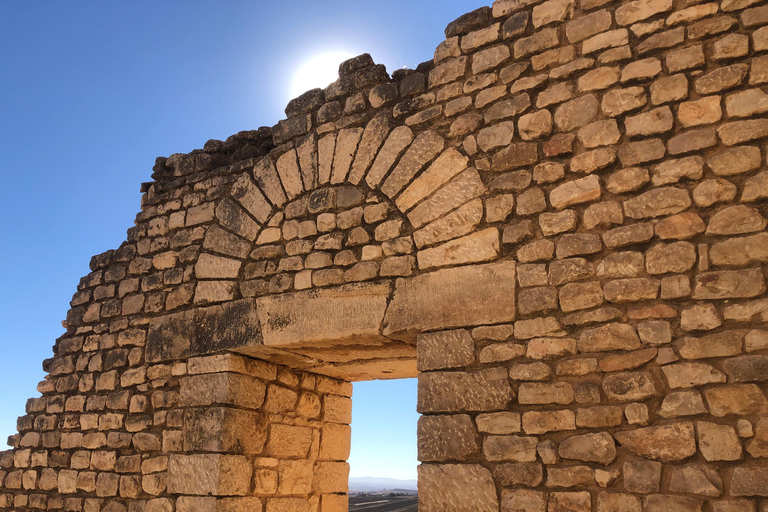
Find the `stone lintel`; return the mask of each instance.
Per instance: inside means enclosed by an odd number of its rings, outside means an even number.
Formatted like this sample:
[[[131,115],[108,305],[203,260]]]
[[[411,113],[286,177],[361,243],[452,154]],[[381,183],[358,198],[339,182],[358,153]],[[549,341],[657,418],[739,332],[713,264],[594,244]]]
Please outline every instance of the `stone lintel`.
[[[331,289],[318,289],[257,298],[257,310],[260,321],[264,343],[267,347],[290,347],[313,346],[320,344],[338,344],[346,341],[352,343],[379,342],[388,340],[381,334],[381,326],[391,292],[391,283],[347,285]]]
[[[148,362],[169,361],[196,355],[207,354],[229,349],[261,345],[261,332],[254,302],[248,298],[224,304],[162,316],[151,320],[147,340],[146,356]]]
[[[513,260],[497,263],[450,268],[396,281],[394,296],[388,309],[384,324],[383,334],[397,339],[413,340],[419,332],[489,324],[507,323],[514,320],[516,315],[516,264]]]

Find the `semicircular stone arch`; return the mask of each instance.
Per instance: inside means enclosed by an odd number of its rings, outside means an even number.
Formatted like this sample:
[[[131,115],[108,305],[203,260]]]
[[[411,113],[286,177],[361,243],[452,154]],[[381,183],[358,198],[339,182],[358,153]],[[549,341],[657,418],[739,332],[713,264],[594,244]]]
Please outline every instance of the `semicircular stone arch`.
[[[420,509],[427,511],[556,511],[757,510],[768,495],[768,301],[765,280],[768,262],[768,174],[764,144],[768,134],[768,9],[755,0],[724,0],[706,3],[659,0],[500,0],[451,22],[432,60],[391,76],[366,54],[341,64],[337,82],[291,101],[277,126],[242,133],[192,152],[158,159],[151,182],[143,185],[142,209],[121,248],[93,257],[90,274],[81,280],[43,381],[0,459],[0,506],[17,510],[135,511],[292,510],[330,512],[346,510],[351,381],[419,376]]]

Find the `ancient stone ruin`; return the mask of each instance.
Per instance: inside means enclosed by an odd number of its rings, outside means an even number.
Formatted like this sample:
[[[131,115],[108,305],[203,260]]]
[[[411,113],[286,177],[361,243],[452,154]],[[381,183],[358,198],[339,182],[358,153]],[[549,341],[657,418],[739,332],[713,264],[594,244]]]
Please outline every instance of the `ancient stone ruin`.
[[[53,357],[43,363],[47,374],[0,459],[0,507],[4,510],[98,512],[337,512],[346,510],[352,381],[418,376],[419,509],[427,512],[764,512],[768,510],[768,230],[768,175],[765,146],[768,128],[768,4],[755,0],[546,0],[499,0],[452,22],[432,61],[391,76],[367,54],[343,63],[336,83],[291,101],[277,126],[206,143],[204,149],[158,159],[151,182],[143,185],[142,209],[122,246],[93,258],[90,272],[79,284]]]

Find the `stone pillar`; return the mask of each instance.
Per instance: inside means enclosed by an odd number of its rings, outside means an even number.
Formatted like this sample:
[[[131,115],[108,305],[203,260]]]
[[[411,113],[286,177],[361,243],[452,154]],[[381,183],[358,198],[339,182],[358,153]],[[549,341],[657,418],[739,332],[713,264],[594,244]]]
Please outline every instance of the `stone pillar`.
[[[351,384],[345,382],[231,354],[190,359],[188,375],[180,380],[179,406],[183,408],[182,451],[170,455],[168,463],[168,494],[177,495],[176,512],[283,510],[330,512],[346,511],[347,506],[348,459],[350,446]]]

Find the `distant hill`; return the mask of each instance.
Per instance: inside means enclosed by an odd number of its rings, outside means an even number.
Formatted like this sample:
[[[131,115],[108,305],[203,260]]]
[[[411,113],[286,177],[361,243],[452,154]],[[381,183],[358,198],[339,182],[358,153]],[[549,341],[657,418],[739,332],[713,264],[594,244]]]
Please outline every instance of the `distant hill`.
[[[404,490],[415,491],[417,488],[417,479],[408,480],[404,480],[388,478],[370,477],[353,477],[349,479],[349,486],[350,492],[368,492],[386,490]]]

